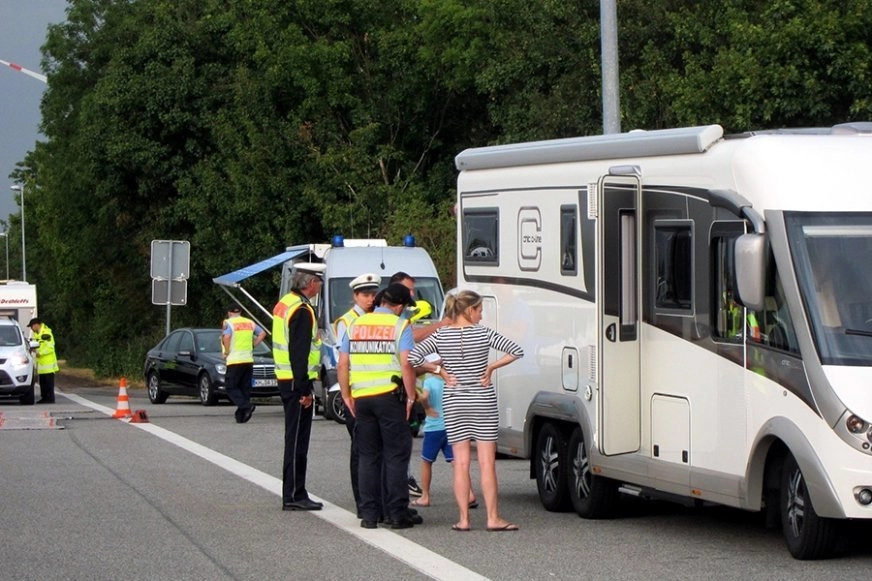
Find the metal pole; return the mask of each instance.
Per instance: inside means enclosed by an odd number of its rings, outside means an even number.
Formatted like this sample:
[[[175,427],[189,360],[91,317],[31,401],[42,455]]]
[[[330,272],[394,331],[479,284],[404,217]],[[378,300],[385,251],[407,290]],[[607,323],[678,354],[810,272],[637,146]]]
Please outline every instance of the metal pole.
[[[616,0],[600,0],[601,34],[601,53],[603,121],[603,134],[621,133],[620,114],[620,99],[617,33],[617,15]]]
[[[6,280],[9,281],[9,254],[8,235],[8,231],[1,233],[5,240],[5,256],[6,276]]]
[[[168,285],[167,290],[166,319],[166,335],[169,335],[171,328],[171,307],[172,285],[172,279],[173,249],[174,241],[169,241],[168,263],[167,280]]]
[[[25,233],[25,205],[24,207],[25,189],[24,184],[18,184],[11,186],[11,190],[20,192],[21,222],[21,232],[22,254],[22,281],[27,282],[26,267],[26,256]]]

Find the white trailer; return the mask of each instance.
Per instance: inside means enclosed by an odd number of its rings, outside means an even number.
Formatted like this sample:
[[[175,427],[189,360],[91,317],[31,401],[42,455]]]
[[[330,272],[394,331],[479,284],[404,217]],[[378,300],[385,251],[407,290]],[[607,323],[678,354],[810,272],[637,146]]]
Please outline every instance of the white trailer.
[[[683,498],[766,512],[769,524],[781,523],[791,554],[803,560],[831,555],[844,519],[872,519],[872,267],[872,187],[866,170],[872,158],[872,123],[854,123],[823,129],[769,131],[726,136],[718,125],[558,140],[470,149],[458,154],[458,284],[485,296],[484,322],[523,345],[525,358],[496,372],[501,452],[529,459],[541,500],[548,511],[572,507],[585,518],[609,516],[622,493]]]
[[[28,321],[37,316],[37,293],[35,285],[20,281],[9,280],[0,282],[0,317],[9,317],[17,321],[25,337],[30,337],[31,331],[27,326]]]

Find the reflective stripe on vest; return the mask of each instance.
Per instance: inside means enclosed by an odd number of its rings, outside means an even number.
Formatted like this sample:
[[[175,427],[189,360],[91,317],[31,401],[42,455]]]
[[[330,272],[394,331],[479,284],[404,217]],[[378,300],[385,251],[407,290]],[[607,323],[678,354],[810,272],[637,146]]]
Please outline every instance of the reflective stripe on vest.
[[[401,376],[401,367],[398,355],[400,336],[409,322],[390,313],[368,313],[356,319],[348,328],[351,395],[355,398],[379,395],[393,391],[397,386],[392,380],[392,376]]]
[[[293,292],[285,295],[275,306],[273,312],[272,338],[276,377],[281,380],[293,380],[293,372],[290,361],[289,336],[289,321],[300,306],[306,308],[311,315],[313,323],[311,344],[307,359],[308,369],[308,378],[317,379],[320,368],[320,352],[321,342],[317,334],[317,325],[314,310],[308,302],[304,302],[301,296]]]
[[[249,319],[241,316],[228,318],[225,323],[231,328],[231,335],[230,350],[227,356],[226,361],[227,365],[246,363],[253,363],[253,346],[255,323]]]

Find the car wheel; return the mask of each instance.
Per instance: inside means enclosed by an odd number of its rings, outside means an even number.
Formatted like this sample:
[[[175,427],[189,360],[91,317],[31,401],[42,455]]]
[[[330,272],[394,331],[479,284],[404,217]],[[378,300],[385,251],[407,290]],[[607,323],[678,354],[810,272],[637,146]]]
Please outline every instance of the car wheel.
[[[549,511],[563,511],[569,509],[569,501],[567,493],[567,481],[565,474],[568,467],[567,448],[567,442],[563,433],[553,423],[545,423],[539,432],[535,451],[534,468],[540,500],[544,508]]]
[[[28,390],[24,395],[20,396],[19,401],[21,405],[34,405],[35,401],[34,383],[32,382]]]
[[[835,549],[838,538],[837,521],[819,517],[813,507],[802,472],[793,456],[789,454],[785,460],[782,471],[781,508],[782,529],[790,552],[794,558],[802,560],[822,559],[831,556]]]
[[[168,397],[168,393],[160,389],[160,379],[158,373],[152,370],[147,377],[147,391],[150,402],[154,404],[161,404],[165,403]]]
[[[218,401],[218,396],[214,388],[214,386],[208,374],[202,373],[198,379],[198,392],[201,403],[205,406],[214,406]]]
[[[592,472],[582,429],[578,426],[571,435],[568,446],[569,468],[567,476],[568,491],[571,503],[577,514],[583,518],[592,519],[607,518],[612,516],[616,511],[620,498],[617,483],[610,479],[596,475]]]
[[[327,393],[327,404],[325,407],[325,416],[336,421],[336,422],[344,425],[346,422],[346,409],[340,391],[335,391]]]

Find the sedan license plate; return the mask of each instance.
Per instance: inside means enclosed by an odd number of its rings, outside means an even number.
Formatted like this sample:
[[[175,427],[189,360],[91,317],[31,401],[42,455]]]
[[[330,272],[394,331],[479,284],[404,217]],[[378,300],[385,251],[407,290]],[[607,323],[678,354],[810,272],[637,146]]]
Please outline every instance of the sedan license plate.
[[[253,387],[277,387],[277,379],[254,379]]]

